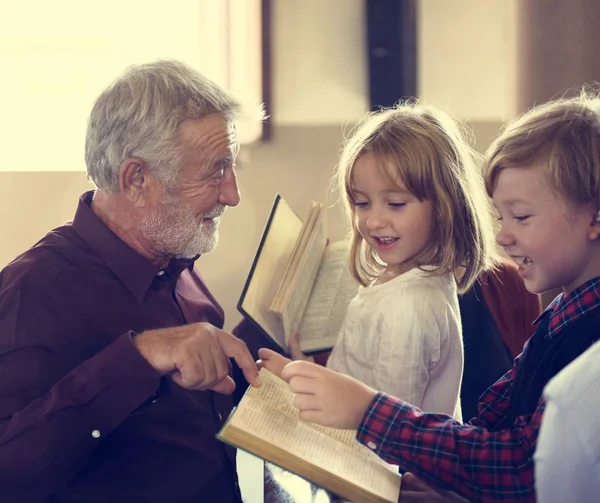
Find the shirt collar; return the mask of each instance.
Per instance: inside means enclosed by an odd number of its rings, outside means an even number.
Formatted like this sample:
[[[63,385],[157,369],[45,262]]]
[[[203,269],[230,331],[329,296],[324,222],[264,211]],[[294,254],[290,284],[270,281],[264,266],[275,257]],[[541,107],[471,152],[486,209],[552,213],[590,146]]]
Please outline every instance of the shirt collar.
[[[600,307],[600,277],[590,280],[568,294],[561,293],[553,300],[539,317],[533,323],[537,324],[546,317],[550,315],[547,338],[552,338],[567,326],[584,315],[595,309]]]
[[[114,233],[96,216],[91,207],[94,191],[88,191],[80,197],[77,209],[72,224],[74,231],[93,249],[96,254],[112,271],[123,283],[138,300],[142,300],[156,277],[167,273],[170,278],[177,278],[185,268],[192,269],[195,261],[198,257],[191,259],[172,259],[163,271],[130,247]]]

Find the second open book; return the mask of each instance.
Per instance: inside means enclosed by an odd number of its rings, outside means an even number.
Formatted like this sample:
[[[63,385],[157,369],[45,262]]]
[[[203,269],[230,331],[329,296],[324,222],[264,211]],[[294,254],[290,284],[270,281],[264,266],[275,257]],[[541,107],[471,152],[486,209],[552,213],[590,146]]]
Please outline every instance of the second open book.
[[[292,332],[299,331],[302,350],[308,354],[330,349],[334,344],[343,321],[349,303],[359,289],[349,270],[347,261],[348,245],[345,241],[329,244],[326,233],[325,215],[323,203],[312,201],[304,221],[295,213],[281,196],[277,194],[270,213],[248,277],[238,304],[238,310],[283,351],[288,352],[287,339]]]

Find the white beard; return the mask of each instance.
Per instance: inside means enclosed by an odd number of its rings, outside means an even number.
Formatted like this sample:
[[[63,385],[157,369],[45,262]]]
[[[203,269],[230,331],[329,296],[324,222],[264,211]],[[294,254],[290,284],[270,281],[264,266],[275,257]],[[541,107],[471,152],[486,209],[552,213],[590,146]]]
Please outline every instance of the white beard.
[[[163,198],[156,212],[143,219],[140,223],[140,230],[145,240],[150,243],[157,256],[168,258],[192,258],[200,254],[211,252],[215,249],[218,242],[218,233],[219,217],[225,209],[225,205],[218,204],[211,210],[205,214],[204,218],[214,218],[212,223],[203,221],[199,223],[189,209],[183,206],[176,196],[166,193]]]

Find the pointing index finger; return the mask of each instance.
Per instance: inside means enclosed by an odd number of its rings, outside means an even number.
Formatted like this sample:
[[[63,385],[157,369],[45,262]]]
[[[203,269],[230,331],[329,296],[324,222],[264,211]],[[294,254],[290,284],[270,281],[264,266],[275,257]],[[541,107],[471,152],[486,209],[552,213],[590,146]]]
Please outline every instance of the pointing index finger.
[[[224,331],[219,331],[218,335],[218,339],[222,349],[227,357],[234,358],[249,383],[256,387],[260,386],[260,382],[258,374],[259,371],[257,365],[244,342],[238,338]]]

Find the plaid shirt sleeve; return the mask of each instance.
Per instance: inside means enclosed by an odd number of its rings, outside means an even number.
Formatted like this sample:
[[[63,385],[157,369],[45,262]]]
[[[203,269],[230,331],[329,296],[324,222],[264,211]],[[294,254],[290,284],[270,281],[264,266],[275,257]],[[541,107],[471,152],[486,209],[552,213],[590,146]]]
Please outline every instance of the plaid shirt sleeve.
[[[518,417],[510,429],[495,429],[505,415],[509,401],[509,392],[516,369],[516,365],[482,396],[479,406],[479,417],[464,425],[445,415],[428,414],[405,402],[382,393],[377,394],[367,411],[359,428],[357,439],[389,463],[399,465],[403,470],[410,471],[434,483],[455,491],[472,501],[489,502],[535,502],[533,455],[545,404],[542,399],[533,415]]]
[[[509,405],[511,391],[521,355],[515,359],[512,369],[507,372],[480,397],[478,405],[478,416],[468,421],[471,425],[485,428],[492,431],[504,418]]]

